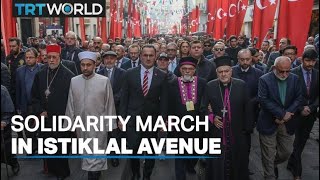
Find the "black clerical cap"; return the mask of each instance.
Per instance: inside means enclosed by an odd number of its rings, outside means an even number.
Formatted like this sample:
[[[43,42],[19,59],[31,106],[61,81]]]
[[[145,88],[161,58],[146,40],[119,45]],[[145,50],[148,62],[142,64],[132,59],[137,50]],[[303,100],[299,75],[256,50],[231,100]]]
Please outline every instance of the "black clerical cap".
[[[222,56],[217,58],[213,61],[216,63],[216,68],[220,67],[221,66],[232,66],[232,62],[231,57],[227,56]]]
[[[179,64],[180,68],[181,66],[186,64],[195,66],[195,68],[198,62],[198,60],[190,56],[187,57],[184,57],[179,60]]]

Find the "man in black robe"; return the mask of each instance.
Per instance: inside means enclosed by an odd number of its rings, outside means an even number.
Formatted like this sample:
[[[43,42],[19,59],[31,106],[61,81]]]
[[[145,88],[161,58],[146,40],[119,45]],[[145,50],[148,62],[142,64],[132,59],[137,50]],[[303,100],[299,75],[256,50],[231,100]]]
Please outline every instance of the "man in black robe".
[[[32,102],[34,110],[34,114],[40,116],[46,117],[45,123],[45,127],[52,127],[52,116],[64,115],[65,113],[68,96],[69,89],[71,78],[75,76],[72,72],[60,63],[60,59],[61,46],[54,44],[56,45],[48,45],[47,50],[48,66],[37,73],[35,77],[32,89]],[[68,159],[50,159],[45,159],[48,169],[49,173],[54,174],[58,179],[63,179],[70,175],[70,171],[68,163]],[[67,138],[70,136],[65,132],[40,132],[39,136],[44,139],[49,138]],[[62,151],[61,144],[57,144],[58,148],[56,155],[61,155]]]
[[[177,116],[181,119],[183,116],[188,115],[195,117],[200,115],[200,110],[201,100],[204,93],[206,84],[206,80],[199,77],[195,75],[196,67],[197,63],[197,59],[190,57],[185,57],[180,59],[179,64],[179,70],[181,74],[181,77],[177,77],[173,80],[169,82],[169,97],[170,101],[168,111],[169,115],[173,115]],[[175,168],[176,180],[186,180],[186,170],[189,172],[194,172],[194,167],[198,159],[175,159]],[[193,131],[191,132],[187,132],[179,131],[181,132],[173,131],[168,135],[177,138],[199,138],[203,137],[204,133],[200,129],[200,132]],[[186,121],[185,125],[188,129],[191,125],[195,125],[195,121]],[[179,129],[181,130],[181,125]]]
[[[208,180],[217,179],[222,180],[249,179],[247,166],[245,164],[247,157],[248,159],[247,142],[244,133],[247,132],[252,131],[253,125],[252,117],[252,112],[248,92],[244,81],[237,79],[231,78],[232,74],[232,65],[231,58],[223,55],[215,60],[217,68],[218,79],[211,81],[207,84],[201,107],[201,111],[206,115],[208,110],[208,105],[211,105],[213,114],[211,114],[208,136],[212,138],[221,138],[221,146],[222,154],[220,158],[214,158],[207,161],[207,168],[206,177]]]

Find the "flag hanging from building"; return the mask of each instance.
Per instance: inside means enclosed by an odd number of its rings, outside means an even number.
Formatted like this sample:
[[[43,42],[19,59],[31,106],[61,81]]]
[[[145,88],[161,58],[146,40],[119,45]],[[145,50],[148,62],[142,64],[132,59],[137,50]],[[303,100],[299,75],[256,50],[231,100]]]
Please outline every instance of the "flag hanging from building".
[[[227,20],[229,3],[227,0],[217,0],[216,12],[216,16],[214,24],[214,38],[216,39],[220,39],[224,37]]]
[[[82,42],[86,40],[85,26],[84,17],[80,17],[79,20],[80,29],[81,37]]]
[[[1,31],[4,41],[4,45],[6,54],[7,56],[10,52],[9,44],[8,39],[11,37],[17,37],[16,18],[15,19],[12,15],[12,0],[4,0],[6,1],[1,1]]]
[[[274,20],[274,18],[277,6],[278,0],[255,0],[254,4],[253,17],[252,34],[252,38],[257,38],[256,45],[257,48],[260,48],[262,41],[267,40],[268,35],[272,32]]]
[[[277,41],[279,42],[282,37],[286,37],[291,40],[291,44],[295,45],[298,49],[298,55],[301,56],[307,39],[311,19],[313,3],[313,0],[281,0],[280,3],[278,22]]]

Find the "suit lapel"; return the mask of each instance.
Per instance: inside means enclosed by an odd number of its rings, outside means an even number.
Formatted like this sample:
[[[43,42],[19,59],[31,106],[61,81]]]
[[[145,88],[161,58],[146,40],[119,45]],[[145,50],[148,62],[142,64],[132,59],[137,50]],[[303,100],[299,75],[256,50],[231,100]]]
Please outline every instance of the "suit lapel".
[[[135,68],[135,73],[133,74],[135,74],[133,78],[135,78],[138,80],[134,82],[136,82],[139,83],[137,84],[139,88],[137,89],[139,89],[139,93],[143,96],[144,96],[143,93],[141,82],[141,76],[140,72],[141,70],[141,66],[137,66],[139,67]]]
[[[149,93],[157,83],[159,79],[156,77],[159,75],[157,70],[155,66],[154,68],[152,78],[151,83],[148,94],[149,94]]]
[[[304,89],[302,89],[305,94],[307,94],[307,89],[304,77],[303,72],[301,66],[299,66],[298,69],[298,76],[300,77],[302,84],[302,88]]]
[[[318,79],[316,71],[313,69],[312,72],[310,90],[310,97],[312,94],[312,90],[316,89],[316,84],[318,83]]]

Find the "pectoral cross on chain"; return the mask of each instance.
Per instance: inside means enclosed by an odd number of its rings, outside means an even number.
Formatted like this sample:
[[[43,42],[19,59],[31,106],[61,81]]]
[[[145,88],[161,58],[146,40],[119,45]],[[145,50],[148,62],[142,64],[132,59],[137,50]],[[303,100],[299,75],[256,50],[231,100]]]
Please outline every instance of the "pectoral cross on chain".
[[[227,112],[228,112],[225,106],[221,111],[223,114],[223,118],[224,118]]]

